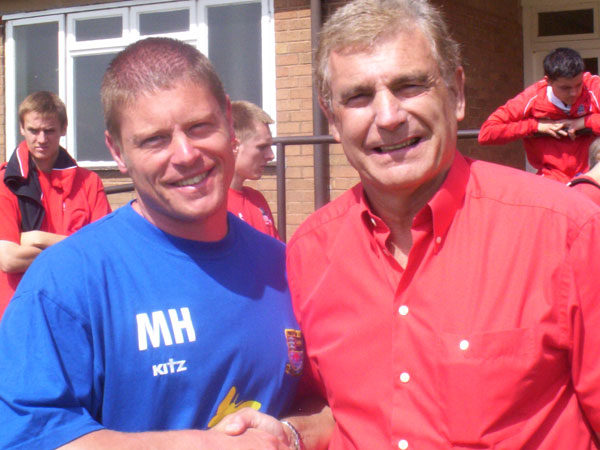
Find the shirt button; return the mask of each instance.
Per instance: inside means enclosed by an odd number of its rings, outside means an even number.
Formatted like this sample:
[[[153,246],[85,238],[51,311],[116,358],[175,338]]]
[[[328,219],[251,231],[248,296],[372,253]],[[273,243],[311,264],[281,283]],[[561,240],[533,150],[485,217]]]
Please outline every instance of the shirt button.
[[[410,377],[409,373],[405,372],[402,372],[400,376],[400,381],[404,383],[405,383],[409,382],[410,378]]]
[[[408,449],[409,446],[407,441],[403,439],[398,442],[398,448],[402,450],[404,450]]]
[[[408,314],[409,310],[408,306],[404,305],[403,305],[399,307],[399,311],[398,309],[400,315],[405,316]]]
[[[439,235],[435,240],[436,244],[439,244],[437,245],[441,244],[442,240],[442,239]]]
[[[469,341],[467,340],[461,340],[459,344],[459,348],[464,351],[468,349],[469,347]]]

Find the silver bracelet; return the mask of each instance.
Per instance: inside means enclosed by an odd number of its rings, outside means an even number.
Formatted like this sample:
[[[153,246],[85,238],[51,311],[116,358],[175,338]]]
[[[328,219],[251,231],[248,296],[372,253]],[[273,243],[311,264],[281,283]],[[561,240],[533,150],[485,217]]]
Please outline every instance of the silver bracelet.
[[[301,438],[299,433],[295,427],[289,422],[285,420],[281,420],[280,422],[285,425],[290,429],[294,439],[293,446],[293,450],[304,450],[304,446]]]

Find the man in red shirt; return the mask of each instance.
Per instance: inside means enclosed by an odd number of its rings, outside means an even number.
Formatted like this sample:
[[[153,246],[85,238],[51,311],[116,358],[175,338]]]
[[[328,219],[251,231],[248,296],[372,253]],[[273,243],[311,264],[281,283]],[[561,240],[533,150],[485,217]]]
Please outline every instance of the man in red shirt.
[[[538,174],[563,182],[567,182],[576,175],[588,170],[588,148],[593,140],[600,132],[600,78],[584,71],[584,62],[577,51],[567,48],[557,48],[544,58],[544,78],[531,86],[492,113],[482,126],[478,140],[483,145],[502,144],[522,138],[529,163],[536,169]],[[584,129],[591,132],[577,134]]]
[[[457,122],[465,117],[464,76],[458,48],[437,10],[425,1],[397,0],[355,0],[335,12],[323,27],[318,48],[316,82],[333,135],[360,176],[361,183],[315,213],[297,231],[288,243],[288,275],[295,311],[305,338],[309,387],[328,401],[336,423],[329,449],[418,449],[477,448],[589,450],[598,443],[594,430],[600,429],[600,285],[596,268],[600,267],[600,211],[584,198],[559,184],[515,169],[469,159],[457,152]]]
[[[268,203],[264,196],[257,190],[243,185],[246,180],[258,180],[262,177],[264,170],[268,163],[274,159],[272,148],[272,136],[268,125],[274,122],[266,112],[256,105],[246,101],[233,101],[232,106],[232,115],[236,141],[234,152],[236,157],[234,174],[228,194],[228,210],[260,231],[277,239],[280,237],[274,224],[273,216]]]
[[[42,250],[61,240],[87,224],[103,216],[111,211],[101,180],[95,173],[77,166],[76,162],[60,145],[60,138],[66,134],[67,118],[65,105],[56,94],[44,90],[30,94],[21,104],[19,110],[20,131],[24,139],[14,152],[9,161],[0,167],[0,318],[25,271]]]

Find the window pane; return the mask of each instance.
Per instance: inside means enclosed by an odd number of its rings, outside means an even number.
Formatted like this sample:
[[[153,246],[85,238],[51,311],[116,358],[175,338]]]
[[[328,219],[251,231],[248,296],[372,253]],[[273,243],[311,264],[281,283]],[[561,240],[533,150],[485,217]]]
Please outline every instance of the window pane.
[[[582,34],[594,33],[593,13],[593,9],[583,9],[581,10],[573,10],[549,12],[542,12],[538,14],[538,28],[540,37],[547,36]]]
[[[139,21],[140,35],[144,36],[149,35],[163,34],[177,32],[184,32],[189,30],[189,23],[190,21],[188,9],[182,10],[146,13],[140,14]]]
[[[102,77],[108,65],[116,53],[107,54],[82,56],[74,58],[74,117],[70,118],[70,126],[75,126],[76,159],[82,161],[110,161],[111,157],[104,143],[104,133],[105,127],[100,99],[100,89]]]
[[[261,26],[261,3],[242,4],[213,7],[208,8],[209,44],[209,57],[214,65],[232,100],[248,100],[262,107]]]
[[[593,74],[594,75],[598,75],[598,58],[583,58],[585,70]]]
[[[16,79],[15,112],[24,98],[30,93],[41,90],[47,90],[58,94],[58,23],[54,22],[18,26],[14,27],[15,51],[16,55],[15,68]],[[18,119],[16,123],[15,135],[18,142],[20,134]]]
[[[116,17],[110,17],[93,19],[77,20],[75,23],[75,35],[77,41],[84,41],[100,39],[119,38],[122,36],[122,30],[123,28],[121,15]]]

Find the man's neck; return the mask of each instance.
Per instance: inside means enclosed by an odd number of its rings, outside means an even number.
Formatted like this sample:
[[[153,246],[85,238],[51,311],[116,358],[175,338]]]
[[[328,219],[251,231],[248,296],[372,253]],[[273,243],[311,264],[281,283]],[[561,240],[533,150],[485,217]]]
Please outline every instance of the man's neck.
[[[236,174],[234,174],[230,187],[232,189],[239,192],[242,192],[243,185],[245,181],[246,180],[240,177]]]

